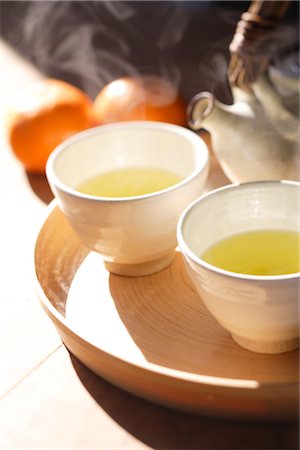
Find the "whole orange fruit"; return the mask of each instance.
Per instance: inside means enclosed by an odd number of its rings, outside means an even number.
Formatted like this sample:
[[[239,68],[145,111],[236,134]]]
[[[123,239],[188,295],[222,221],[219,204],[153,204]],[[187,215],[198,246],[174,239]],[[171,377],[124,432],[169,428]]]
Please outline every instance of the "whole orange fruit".
[[[95,125],[92,116],[92,100],[80,89],[66,82],[56,79],[45,79],[32,85],[28,88],[16,94],[8,106],[7,123],[8,139],[13,152],[29,172],[44,172],[46,162],[50,154],[58,144],[71,135]]]
[[[93,114],[96,121],[101,124],[122,121],[147,120],[167,122],[183,126],[186,126],[186,102],[171,81],[159,76],[148,75],[137,77],[122,77],[107,84],[97,95],[93,103]]]

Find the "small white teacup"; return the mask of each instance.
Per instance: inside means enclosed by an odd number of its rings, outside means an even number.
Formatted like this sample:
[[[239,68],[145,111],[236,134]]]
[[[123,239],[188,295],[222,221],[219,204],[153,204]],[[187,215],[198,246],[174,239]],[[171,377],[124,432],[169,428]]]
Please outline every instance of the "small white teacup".
[[[82,241],[87,247],[101,254],[107,269],[111,272],[128,276],[147,275],[163,269],[172,262],[177,244],[176,229],[179,217],[184,208],[203,192],[209,169],[209,155],[207,147],[203,140],[195,133],[182,127],[165,123],[140,121],[104,125],[79,133],[60,144],[49,157],[46,168],[46,175],[59,206]],[[162,190],[143,195],[113,198],[80,193],[76,188],[90,178],[116,169],[147,167],[170,171],[180,176],[181,181]]]
[[[205,251],[218,242],[236,234],[261,230],[283,230],[299,232],[299,212],[300,184],[296,182],[282,181],[263,181],[222,187],[202,196],[186,208],[179,220],[177,233],[179,245],[192,281],[201,298],[211,313],[222,326],[231,333],[234,340],[243,347],[253,351],[265,353],[280,353],[295,349],[299,346],[300,272],[275,275],[253,275],[225,270],[207,262],[202,258]],[[300,258],[300,247],[297,252]]]

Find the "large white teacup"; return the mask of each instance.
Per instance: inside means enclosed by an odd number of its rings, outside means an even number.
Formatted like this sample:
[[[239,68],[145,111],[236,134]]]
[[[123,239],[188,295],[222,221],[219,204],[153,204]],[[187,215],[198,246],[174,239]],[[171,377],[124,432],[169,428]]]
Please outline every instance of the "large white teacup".
[[[65,141],[51,154],[47,163],[46,172],[49,183],[61,209],[84,244],[91,249],[101,254],[108,270],[117,274],[134,276],[144,275],[158,271],[170,264],[173,259],[177,245],[176,228],[179,217],[184,208],[202,193],[207,178],[209,167],[209,153],[203,140],[192,131],[179,126],[164,123],[140,121],[103,125],[80,133]],[[181,177],[181,181],[165,189],[143,195],[119,198],[100,197],[81,193],[76,188],[88,179],[99,174],[126,167],[145,167],[161,169],[173,172]]]
[[[300,183],[284,181],[265,181],[226,186],[206,194],[192,203],[183,213],[178,224],[178,240],[191,279],[207,308],[222,326],[230,332],[235,341],[247,349],[264,353],[280,353],[297,348],[299,343],[300,272],[278,275],[254,275],[229,271],[208,263],[202,257],[204,252],[213,245],[222,240],[236,234],[261,230],[286,230],[299,233],[299,213]]]

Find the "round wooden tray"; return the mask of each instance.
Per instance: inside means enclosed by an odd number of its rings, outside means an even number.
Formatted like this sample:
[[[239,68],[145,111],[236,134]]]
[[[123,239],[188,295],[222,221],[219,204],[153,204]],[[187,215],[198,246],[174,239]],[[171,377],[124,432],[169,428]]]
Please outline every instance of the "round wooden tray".
[[[79,240],[56,205],[54,200],[47,211],[47,216],[38,235],[35,250],[35,267],[37,292],[43,307],[55,325],[66,347],[80,360],[93,371],[113,383],[139,396],[164,405],[205,414],[219,416],[260,419],[289,419],[297,417],[298,405],[298,351],[277,355],[267,355],[257,354],[240,348],[210,314],[191,285],[179,251],[170,267],[154,275],[133,278],[111,275],[106,271],[99,255],[86,249]]]

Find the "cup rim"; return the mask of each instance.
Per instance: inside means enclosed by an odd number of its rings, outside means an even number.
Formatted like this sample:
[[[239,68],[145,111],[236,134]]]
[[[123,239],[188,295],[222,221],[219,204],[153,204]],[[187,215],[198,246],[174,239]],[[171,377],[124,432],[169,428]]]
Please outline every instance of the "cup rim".
[[[77,133],[66,139],[54,149],[47,160],[45,172],[49,183],[54,185],[62,191],[78,198],[102,202],[123,203],[137,201],[160,196],[165,195],[169,192],[177,189],[188,183],[209,167],[210,155],[206,143],[193,131],[185,127],[165,122],[151,121],[130,121],[126,122],[116,122],[107,124],[99,125]],[[56,174],[54,168],[55,161],[62,152],[68,148],[74,143],[85,139],[96,134],[108,132],[115,130],[132,129],[136,128],[140,129],[144,128],[162,130],[176,132],[174,133],[186,138],[189,142],[194,143],[195,147],[201,150],[201,156],[203,160],[202,164],[198,164],[199,167],[194,168],[189,175],[179,182],[164,189],[146,194],[142,195],[123,197],[112,197],[98,196],[82,193],[62,182]]]
[[[276,186],[283,185],[298,187],[299,197],[300,199],[300,182],[289,180],[261,180],[259,181],[254,181],[229,184],[213,190],[206,193],[196,199],[187,206],[182,213],[179,218],[177,226],[177,241],[183,255],[185,255],[195,263],[205,268],[205,269],[227,278],[262,282],[273,281],[292,280],[300,278],[300,272],[296,272],[287,274],[275,275],[258,275],[238,273],[223,269],[208,263],[194,253],[192,249],[188,245],[185,240],[183,231],[184,225],[190,212],[200,203],[209,200],[209,198],[229,190],[237,190],[246,188],[252,186],[272,185]],[[299,208],[299,215],[300,213],[300,206]],[[299,222],[300,220],[300,214],[299,216]]]

